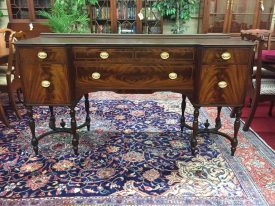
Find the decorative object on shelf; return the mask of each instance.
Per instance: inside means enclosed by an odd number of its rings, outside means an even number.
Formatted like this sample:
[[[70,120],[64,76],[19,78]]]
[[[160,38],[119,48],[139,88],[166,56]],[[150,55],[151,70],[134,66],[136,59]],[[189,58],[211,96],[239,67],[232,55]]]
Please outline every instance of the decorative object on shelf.
[[[64,0],[56,0],[51,6],[50,11],[44,11],[46,10],[39,11],[39,15],[47,18],[48,20],[45,24],[49,25],[53,32],[60,33],[80,33],[89,32],[89,22],[88,13],[86,7],[87,4],[96,4],[98,0],[80,0],[76,1]]]
[[[161,0],[163,1],[158,1],[154,2],[153,7],[158,9],[161,15],[165,17],[169,17],[171,19],[175,20],[175,25],[174,23],[172,30],[171,28],[172,33],[176,34],[185,32],[184,31],[184,24],[191,18],[191,14],[196,12],[199,4],[199,0]]]

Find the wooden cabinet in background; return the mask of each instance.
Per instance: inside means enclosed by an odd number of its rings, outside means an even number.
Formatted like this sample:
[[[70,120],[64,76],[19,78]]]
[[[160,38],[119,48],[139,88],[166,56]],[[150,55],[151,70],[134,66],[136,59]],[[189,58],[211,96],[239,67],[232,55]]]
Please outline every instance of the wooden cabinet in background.
[[[7,0],[7,7],[9,16],[9,20],[8,27],[16,31],[20,31],[20,30],[24,31],[27,35],[27,37],[33,37],[38,36],[42,32],[49,32],[50,30],[48,26],[41,24],[41,23],[47,21],[43,17],[39,16],[38,11],[45,10],[49,10],[52,0]]]
[[[272,18],[274,11],[274,0],[224,0],[201,0],[201,7],[200,14],[202,17],[202,22],[199,29],[201,33],[230,33],[239,35],[241,29],[271,29]]]
[[[99,0],[98,4],[94,6],[90,6],[90,10],[91,32],[94,33],[117,33],[121,34],[140,33],[151,33],[155,34],[163,32],[162,23],[162,19],[157,10],[153,8],[153,4],[156,0]]]

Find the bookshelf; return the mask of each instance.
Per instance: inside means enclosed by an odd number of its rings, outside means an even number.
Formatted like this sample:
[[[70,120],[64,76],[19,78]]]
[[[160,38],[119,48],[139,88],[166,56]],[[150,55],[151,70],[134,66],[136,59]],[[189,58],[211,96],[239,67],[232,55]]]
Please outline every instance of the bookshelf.
[[[157,0],[99,0],[97,5],[90,6],[90,11],[91,33],[117,33],[122,34],[149,33],[162,33],[163,30],[162,25],[162,19],[156,10],[152,8],[153,3]]]

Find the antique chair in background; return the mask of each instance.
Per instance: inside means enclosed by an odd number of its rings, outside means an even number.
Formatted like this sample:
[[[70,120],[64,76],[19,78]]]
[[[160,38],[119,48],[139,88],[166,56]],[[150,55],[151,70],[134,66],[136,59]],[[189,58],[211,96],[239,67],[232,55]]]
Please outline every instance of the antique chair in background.
[[[8,66],[7,67],[9,55],[9,47],[8,49],[9,44],[9,40],[11,36],[11,35],[14,31],[10,29],[4,28],[0,28],[0,93],[3,92],[7,92],[7,86],[6,88],[7,83],[6,78],[6,74]],[[0,117],[2,121],[3,121],[5,125],[9,126],[9,124],[0,98]]]
[[[18,72],[18,70],[16,70],[15,53],[15,48],[13,44],[14,42],[25,38],[25,33],[21,31],[22,32],[15,32],[9,29],[0,29],[0,33],[5,34],[5,40],[6,38],[7,40],[6,35],[9,35],[7,43],[8,51],[9,51],[8,56],[7,62],[3,65],[0,66],[0,91],[3,92],[7,92],[9,97],[9,101],[18,118],[21,118],[16,106],[16,103],[14,95],[16,92],[19,99],[20,101],[20,94],[19,94],[21,86],[20,76]],[[7,126],[9,125],[5,116],[4,111],[2,106],[2,110],[1,115],[4,122]]]
[[[253,119],[259,102],[266,101],[270,101],[269,114],[271,117],[272,113],[273,104],[275,100],[275,50],[270,50],[271,38],[271,31],[267,30],[261,30],[258,29],[254,30],[241,30],[241,37],[242,39],[255,42],[255,56],[254,60],[253,69],[251,77],[251,81],[248,82],[248,91],[247,95],[251,98],[251,109],[249,114],[245,122],[243,129],[245,131],[247,131]]]

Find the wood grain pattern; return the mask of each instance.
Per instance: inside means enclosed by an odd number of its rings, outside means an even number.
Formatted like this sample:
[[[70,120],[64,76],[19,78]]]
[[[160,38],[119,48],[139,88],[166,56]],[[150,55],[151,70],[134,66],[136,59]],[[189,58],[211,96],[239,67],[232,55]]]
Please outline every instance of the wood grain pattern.
[[[248,76],[248,70],[247,65],[231,65],[223,66],[225,65],[220,66],[214,65],[202,65],[201,70],[199,87],[198,96],[198,105],[225,105],[232,106],[241,104],[244,100],[246,84]],[[227,83],[227,87],[221,89],[218,85],[219,81],[224,81]]]
[[[139,65],[130,63],[121,65],[122,64],[113,64],[109,65],[103,64],[96,66],[86,66],[88,65],[80,66],[76,66],[77,74],[76,83],[78,91],[82,89],[82,92],[92,90],[111,90],[115,88],[118,89],[149,89],[178,90],[191,90],[193,86],[193,64],[184,66],[180,65],[176,66],[172,65],[165,67],[160,64],[143,65],[145,64]],[[91,76],[93,72],[97,72],[101,74],[100,79],[93,79]],[[169,73],[174,72],[177,74],[177,79],[169,79]]]
[[[65,54],[65,50],[60,48],[52,49],[43,49],[48,52],[48,58],[45,60],[41,60],[37,57],[37,53],[41,50],[38,48],[23,48],[18,51],[20,58],[20,63],[19,67],[22,80],[23,83],[24,97],[25,104],[34,104],[41,105],[45,104],[47,105],[56,104],[61,105],[70,103],[70,96],[68,76],[68,70],[66,64],[67,59]],[[50,85],[47,89],[41,86],[41,82],[45,80],[50,81]]]
[[[204,49],[203,54],[202,63],[205,64],[221,64],[225,65],[232,64],[249,64],[250,60],[250,49],[248,48],[233,48],[220,47],[216,48],[208,48]],[[225,60],[221,58],[223,52],[228,52],[231,54],[231,58],[229,60]]]

